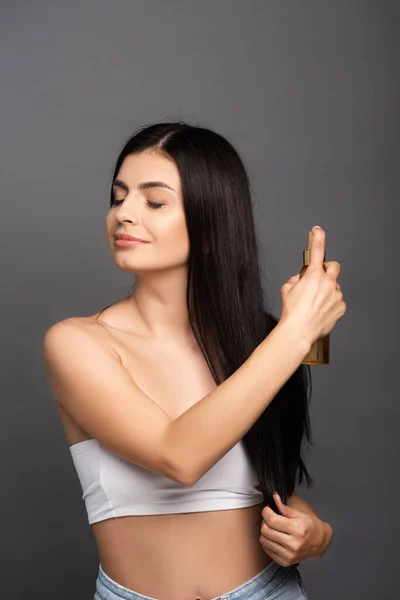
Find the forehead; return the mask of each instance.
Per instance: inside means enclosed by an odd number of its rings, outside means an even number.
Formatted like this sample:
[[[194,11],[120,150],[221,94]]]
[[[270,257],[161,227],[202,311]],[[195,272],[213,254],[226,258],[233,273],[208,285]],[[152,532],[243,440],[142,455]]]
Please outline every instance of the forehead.
[[[123,180],[130,188],[137,188],[140,183],[155,180],[164,182],[172,188],[180,195],[181,189],[179,172],[174,161],[153,151],[145,151],[138,154],[132,154],[125,157],[115,178]],[[165,189],[167,193],[176,195],[172,191]]]

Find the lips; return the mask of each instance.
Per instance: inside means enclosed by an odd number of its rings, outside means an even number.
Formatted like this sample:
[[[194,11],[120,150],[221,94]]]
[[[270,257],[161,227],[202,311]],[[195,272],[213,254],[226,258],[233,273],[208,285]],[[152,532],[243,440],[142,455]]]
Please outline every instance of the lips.
[[[147,243],[146,241],[139,238],[134,237],[129,235],[130,234],[122,233],[118,233],[115,235],[115,239],[120,240],[134,241]]]

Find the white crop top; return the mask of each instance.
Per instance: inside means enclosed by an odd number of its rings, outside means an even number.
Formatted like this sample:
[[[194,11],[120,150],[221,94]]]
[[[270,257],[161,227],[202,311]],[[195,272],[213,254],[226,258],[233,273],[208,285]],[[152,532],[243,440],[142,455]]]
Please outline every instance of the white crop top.
[[[70,451],[80,482],[86,506],[89,524],[112,518],[130,515],[146,515],[199,512],[232,509],[250,506],[263,502],[263,496],[258,488],[256,475],[241,440],[192,486],[184,486],[170,479],[143,468],[110,451],[94,439],[88,439],[70,446]]]

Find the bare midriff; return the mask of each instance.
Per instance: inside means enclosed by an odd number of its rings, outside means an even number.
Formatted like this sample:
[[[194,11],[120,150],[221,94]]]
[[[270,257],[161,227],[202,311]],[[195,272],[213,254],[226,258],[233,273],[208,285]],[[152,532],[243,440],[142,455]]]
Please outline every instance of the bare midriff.
[[[260,504],[245,508],[197,513],[139,516],[131,516],[103,521],[92,525],[103,570],[115,581],[133,591],[162,600],[208,600],[228,592],[237,587],[255,575],[272,561],[259,543],[262,504]]]
[[[111,518],[91,525],[96,542],[102,568],[107,575],[119,584],[140,594],[162,600],[209,600],[237,588],[272,562],[260,543],[263,503],[243,508],[191,513],[157,514],[126,516]],[[195,341],[189,340],[184,348],[171,344],[148,344],[138,332],[124,331],[123,304],[112,306],[101,326],[95,321],[95,316],[79,318],[80,324],[88,328],[106,344],[111,344],[123,365],[139,387],[172,418],[176,418],[217,386],[205,360]],[[69,446],[91,437],[66,413],[62,406],[58,405]]]

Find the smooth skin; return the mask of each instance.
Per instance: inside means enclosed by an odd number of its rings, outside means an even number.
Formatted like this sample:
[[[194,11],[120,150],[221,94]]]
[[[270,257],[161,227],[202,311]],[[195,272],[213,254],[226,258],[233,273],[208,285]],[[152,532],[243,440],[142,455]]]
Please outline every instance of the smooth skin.
[[[114,186],[116,203],[106,217],[106,232],[112,257],[118,268],[136,275],[135,293],[107,309],[96,323],[97,313],[88,317],[74,317],[55,324],[45,334],[43,353],[46,370],[69,446],[94,437],[109,449],[141,466],[186,485],[191,485],[203,474],[185,460],[188,429],[196,427],[205,436],[211,415],[229,410],[228,400],[236,396],[240,411],[237,383],[251,396],[250,383],[243,373],[259,360],[266,366],[278,346],[293,348],[292,372],[305,354],[318,328],[312,319],[309,329],[298,332],[298,321],[293,320],[294,308],[267,339],[243,369],[217,387],[191,330],[186,303],[187,267],[189,244],[183,208],[179,174],[174,162],[155,152],[147,151],[126,157],[117,176],[125,185]],[[192,600],[214,597],[240,585],[268,565],[272,558],[260,541],[262,503],[244,509],[163,515],[127,516],[95,523],[92,527],[103,569],[115,581],[142,594],[165,600]],[[203,471],[218,460],[242,435],[232,414],[221,442],[210,432],[214,444],[203,448],[201,461]],[[309,505],[295,495],[287,503],[301,501],[303,514],[312,516],[319,535],[321,553],[329,531]],[[122,231],[146,240],[146,244],[125,248],[115,246],[114,233]],[[268,373],[277,389],[269,388],[271,399],[287,378],[287,357],[285,365],[278,364],[278,373]],[[163,180],[171,189],[160,187],[140,189],[139,183]],[[255,396],[254,414],[262,412],[262,393]],[[308,556],[315,557],[315,540]],[[308,557],[303,542],[303,560]]]

